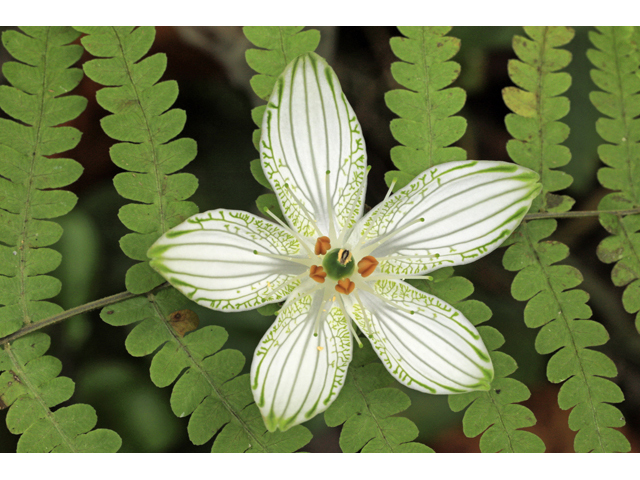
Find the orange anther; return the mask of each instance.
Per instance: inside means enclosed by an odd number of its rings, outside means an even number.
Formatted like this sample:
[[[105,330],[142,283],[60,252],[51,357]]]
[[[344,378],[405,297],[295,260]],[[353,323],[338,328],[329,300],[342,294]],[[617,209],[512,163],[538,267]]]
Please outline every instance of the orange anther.
[[[315,250],[314,250],[316,255],[325,255],[331,248],[330,240],[329,237],[323,236],[317,239],[315,246]]]
[[[323,283],[325,282],[325,278],[327,275],[326,271],[325,273],[322,266],[320,266],[312,265],[310,268],[310,272],[309,276],[315,281],[319,283]]]
[[[343,279],[338,281],[336,287],[335,285],[335,290],[342,294],[348,295],[348,294],[352,293],[355,288],[355,283],[351,282],[349,278],[345,278]]]
[[[374,272],[376,268],[379,263],[373,256],[366,256],[359,261],[357,265],[358,267],[358,272],[362,277],[366,277],[370,275]]]

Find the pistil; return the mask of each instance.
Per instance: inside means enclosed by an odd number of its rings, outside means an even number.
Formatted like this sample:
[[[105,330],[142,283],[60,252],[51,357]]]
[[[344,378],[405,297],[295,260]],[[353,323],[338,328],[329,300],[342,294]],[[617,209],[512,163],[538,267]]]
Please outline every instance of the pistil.
[[[407,229],[413,226],[418,223],[424,222],[426,220],[423,218],[418,218],[395,230],[387,234],[375,242],[371,244],[367,245],[359,251],[359,253],[366,256],[385,243],[391,239],[395,237]]]

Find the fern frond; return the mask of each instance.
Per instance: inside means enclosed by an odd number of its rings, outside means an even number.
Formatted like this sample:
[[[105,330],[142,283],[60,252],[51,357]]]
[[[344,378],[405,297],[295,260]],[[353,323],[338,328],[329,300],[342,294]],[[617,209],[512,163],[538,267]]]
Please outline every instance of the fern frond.
[[[163,283],[164,279],[150,267],[146,253],[153,242],[163,233],[198,212],[197,205],[187,200],[199,186],[195,176],[185,173],[173,174],[195,158],[197,150],[196,142],[189,138],[174,139],[182,130],[186,121],[185,111],[178,109],[169,109],[179,95],[176,81],[159,81],[166,68],[166,55],[159,53],[143,59],[154,41],[155,31],[152,27],[78,27],[77,29],[88,34],[81,40],[88,52],[95,56],[105,58],[88,61],[84,65],[85,74],[93,80],[108,87],[97,92],[96,99],[101,106],[112,113],[101,120],[102,128],[108,136],[122,142],[114,145],[110,151],[112,162],[129,172],[118,174],[114,179],[114,184],[120,196],[140,203],[124,205],[119,212],[119,217],[125,226],[135,232],[124,236],[119,243],[123,252],[132,259],[142,261],[132,266],[126,273],[126,289],[133,293],[144,293]]]
[[[527,400],[530,396],[528,388],[516,379],[508,378],[517,368],[515,360],[507,354],[496,350],[504,344],[504,337],[495,328],[481,324],[490,319],[493,312],[481,301],[467,299],[474,291],[473,283],[463,277],[453,276],[453,268],[444,268],[432,273],[433,281],[417,281],[413,284],[419,289],[443,299],[462,312],[477,328],[490,354],[494,367],[494,378],[490,392],[473,392],[448,396],[450,408],[456,412],[467,408],[463,420],[463,430],[466,436],[471,438],[483,434],[480,440],[480,449],[484,452],[541,452],[545,450],[544,442],[534,434],[520,429],[535,425],[536,421],[534,414],[527,408],[516,403]]]
[[[170,320],[172,313],[183,309],[188,300],[174,289],[166,289],[122,302],[101,310],[101,318],[110,325],[119,326],[139,322],[128,335],[125,345],[132,356],[145,356],[157,351],[152,359],[150,369],[151,380],[158,387],[168,387],[179,377],[173,388],[171,398],[171,408],[178,417],[190,416],[188,427],[189,438],[195,445],[202,445],[218,434],[212,446],[212,452],[293,452],[307,444],[311,438],[310,432],[303,426],[296,426],[285,432],[271,433],[267,431],[257,406],[253,403],[248,374],[237,376],[243,368],[245,359],[239,351],[231,349],[220,350],[227,339],[227,332],[220,326],[207,326],[183,336],[175,329]]]
[[[24,30],[26,35],[13,30],[4,32],[2,40],[9,53],[20,62],[6,62],[3,67],[4,76],[15,86],[0,86],[0,107],[18,121],[0,119],[0,187],[0,240],[6,245],[1,245],[0,302],[6,306],[0,308],[0,337],[14,332],[23,326],[61,312],[62,307],[43,300],[58,295],[61,286],[58,280],[45,274],[57,268],[61,260],[59,253],[46,247],[57,242],[63,233],[58,224],[44,219],[58,217],[68,212],[75,206],[77,198],[73,193],[61,190],[49,190],[69,185],[81,175],[83,169],[75,160],[45,157],[74,148],[80,140],[80,132],[72,127],[54,127],[78,116],[86,106],[86,99],[78,96],[61,95],[76,87],[83,75],[79,69],[67,68],[78,60],[82,52],[81,46],[66,45],[78,36],[72,30],[62,29],[29,28]]]
[[[466,129],[466,119],[454,115],[463,107],[466,97],[465,91],[457,87],[447,88],[460,74],[460,65],[450,60],[460,49],[460,39],[446,36],[450,27],[398,27],[405,37],[393,38],[390,43],[393,51],[403,61],[392,64],[392,73],[396,81],[407,88],[388,92],[385,98],[388,107],[402,118],[393,120],[391,124],[392,135],[403,145],[392,148],[391,157],[399,171],[387,172],[385,179],[389,185],[396,178],[396,188],[400,188],[429,167],[445,162],[466,159],[466,152],[461,148],[448,146],[462,137]],[[491,392],[477,392],[449,397],[450,408],[458,412],[473,402],[473,406],[465,412],[464,423],[465,435],[476,436],[492,426],[481,439],[480,445],[483,451],[540,451],[544,449],[542,442],[532,433],[515,430],[535,424],[535,418],[529,410],[513,403],[525,400],[530,396],[527,388],[517,380],[503,378],[515,370],[515,361],[505,353],[491,351],[496,375]],[[462,277],[451,277],[453,270],[445,268],[434,273],[434,282],[410,282],[423,291],[436,295],[462,311],[472,323],[478,324],[489,319],[491,312],[485,304],[474,300],[460,302],[473,292],[473,284]],[[494,339],[503,337],[492,327],[480,327],[479,331],[489,351],[497,348],[503,343]],[[490,405],[490,416],[485,420],[480,405]]]
[[[546,240],[556,229],[557,221],[550,219],[525,222],[512,236],[513,243],[505,253],[503,264],[507,270],[518,271],[512,285],[512,294],[515,299],[528,302],[525,311],[525,324],[532,329],[542,327],[536,339],[535,349],[541,354],[554,353],[547,366],[547,378],[554,383],[565,382],[560,389],[558,401],[561,409],[573,408],[569,418],[569,428],[578,432],[573,443],[577,452],[595,451],[600,452],[627,451],[630,445],[620,432],[611,428],[623,426],[624,422],[621,412],[609,404],[623,401],[623,395],[617,385],[603,377],[614,377],[617,373],[615,365],[605,354],[586,348],[607,343],[608,334],[602,325],[590,320],[591,310],[586,304],[589,297],[583,290],[572,289],[582,283],[582,274],[573,267],[554,264],[569,256],[569,249],[562,243]],[[573,39],[573,30],[565,27],[528,27],[524,29],[530,38],[516,36],[512,44],[520,60],[511,61],[509,67],[511,79],[522,88],[508,87],[503,92],[505,102],[514,113],[506,117],[507,128],[514,138],[507,143],[507,150],[514,161],[539,173],[543,187],[542,194],[532,207],[549,212],[562,212],[571,208],[573,200],[568,197],[551,194],[571,184],[571,176],[551,169],[566,164],[570,158],[569,149],[559,144],[567,138],[570,129],[558,120],[568,114],[569,101],[560,95],[570,87],[571,79],[567,73],[553,73],[569,65],[571,58],[570,52],[558,48]]]
[[[569,112],[569,100],[561,95],[571,86],[571,76],[565,72],[553,73],[569,65],[571,58],[570,52],[564,49],[555,48],[570,42],[574,34],[572,29],[554,27],[526,27],[525,31],[533,40],[515,35],[512,46],[520,60],[510,60],[509,65],[509,76],[520,87],[507,87],[502,91],[505,104],[515,113],[507,115],[505,122],[509,133],[515,138],[507,143],[507,150],[511,158],[517,163],[539,173],[543,187],[543,194],[532,204],[531,211],[564,212],[571,209],[574,200],[567,196],[559,196],[551,193],[568,187],[572,181],[572,177],[564,172],[553,169],[566,165],[572,159],[567,146],[560,145],[569,135],[568,125],[557,121]]]
[[[115,452],[120,448],[121,440],[118,434],[108,429],[93,429],[97,422],[96,412],[91,406],[84,404],[75,404],[52,411],[51,408],[70,399],[73,393],[75,386],[73,381],[67,377],[58,376],[62,368],[61,361],[51,356],[43,356],[50,344],[50,336],[37,332],[7,344],[0,352],[0,371],[4,371],[0,376],[0,398],[4,404],[11,405],[6,420],[9,431],[15,434],[21,434],[17,448],[18,452]]]
[[[0,337],[13,333],[24,325],[32,324],[63,311],[60,306],[43,300],[58,295],[61,285],[58,280],[45,274],[57,268],[61,261],[60,253],[46,247],[58,241],[63,231],[58,224],[44,219],[54,218],[69,212],[76,204],[77,198],[73,193],[56,189],[73,183],[82,173],[82,168],[75,160],[47,157],[76,147],[81,133],[73,127],[56,127],[77,117],[86,107],[86,98],[65,94],[77,86],[83,76],[81,70],[70,67],[81,57],[81,46],[68,44],[78,37],[78,33],[67,27],[32,27],[3,33],[2,40],[9,53],[20,62],[4,63],[3,73],[12,86],[0,86],[0,107],[17,121],[0,118],[0,242],[0,296]],[[50,344],[50,338],[42,333],[35,333],[4,344],[0,355],[0,404],[11,407],[7,414],[7,426],[12,433],[22,435],[18,442],[18,452],[118,451],[121,438],[114,431],[102,429],[90,431],[96,424],[97,418],[94,409],[88,405],[76,404],[54,411],[50,409],[71,398],[75,385],[68,377],[59,377],[62,367],[58,359],[44,355]]]
[[[588,50],[588,57],[597,70],[592,70],[592,80],[602,91],[592,92],[590,98],[595,107],[609,118],[600,118],[596,124],[599,135],[608,143],[600,146],[598,152],[603,163],[607,165],[599,170],[598,179],[603,186],[614,191],[603,198],[598,206],[600,210],[624,210],[640,207],[640,137],[638,133],[640,108],[640,79],[637,74],[640,64],[640,56],[635,39],[638,35],[637,27],[598,27],[599,32],[590,32],[591,41],[598,50]],[[611,235],[598,246],[597,254],[600,260],[606,263],[615,263],[611,276],[615,286],[627,286],[622,296],[624,309],[631,314],[640,311],[640,240],[637,235],[640,230],[640,214],[623,217],[610,214],[602,214],[599,221]],[[640,312],[636,317],[636,327],[640,332]]]
[[[396,178],[396,190],[402,188],[418,174],[430,167],[445,162],[466,159],[466,153],[462,148],[449,146],[462,137],[466,129],[466,120],[461,116],[452,116],[463,108],[466,98],[466,92],[458,87],[445,88],[455,81],[460,73],[460,65],[450,60],[460,49],[460,40],[445,35],[451,27],[398,27],[404,37],[393,37],[390,42],[394,54],[402,61],[393,63],[391,69],[394,79],[408,89],[398,89],[387,92],[385,99],[388,108],[401,117],[391,121],[391,131],[395,139],[403,145],[391,148],[391,159],[400,171],[388,171],[385,176],[388,186]]]
[[[434,452],[424,444],[413,441],[419,434],[416,425],[407,418],[391,416],[407,409],[411,403],[409,397],[399,389],[388,386],[396,382],[380,362],[369,342],[364,341],[362,348],[355,348],[344,386],[336,400],[324,413],[325,421],[329,427],[335,427],[343,424],[339,440],[342,451],[346,453],[360,452],[369,453],[403,453]]]

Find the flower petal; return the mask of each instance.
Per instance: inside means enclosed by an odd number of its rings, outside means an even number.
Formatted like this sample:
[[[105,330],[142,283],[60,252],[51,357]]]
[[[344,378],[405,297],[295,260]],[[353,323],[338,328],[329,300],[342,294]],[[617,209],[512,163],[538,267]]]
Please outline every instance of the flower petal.
[[[339,308],[335,307],[328,312],[319,311],[323,308],[322,291],[300,298],[284,307],[257,347],[251,367],[251,381],[254,397],[270,432],[279,428],[283,431],[303,422],[328,408],[342,388],[352,353],[351,337],[344,318]],[[318,336],[314,336],[317,314],[327,317],[321,320]]]
[[[307,237],[330,235],[330,221],[337,222],[335,229],[337,233],[348,223],[350,227],[361,214],[364,207],[366,156],[364,140],[361,133],[361,128],[353,111],[341,89],[337,76],[325,60],[312,52],[298,57],[290,63],[278,79],[264,115],[260,148],[263,169],[277,196],[282,210],[293,227]],[[329,199],[327,199],[326,171],[329,171]],[[317,222],[317,231],[313,225],[314,218]]]
[[[300,244],[294,237],[279,226],[246,212],[219,209],[194,215],[184,222],[161,236],[148,251],[152,266],[177,289],[201,305],[216,310],[246,310],[282,300],[299,284],[299,280],[290,281],[304,271],[304,266],[281,259],[257,254],[253,252],[294,256],[300,253]],[[277,289],[289,281],[288,285]]]
[[[420,291],[402,281],[390,281],[380,280],[374,286],[376,294],[360,291],[359,295],[364,307],[369,313],[367,321],[363,320],[362,311],[357,302],[351,306],[351,314],[362,331],[367,335],[386,368],[399,381],[409,387],[426,393],[439,394],[460,393],[475,390],[488,390],[493,377],[493,367],[487,350],[474,326],[458,311],[444,301]]]
[[[538,174],[528,169],[511,163],[491,161],[465,161],[445,163],[431,168],[419,175],[409,184],[370,212],[356,228],[360,235],[366,235],[364,250],[373,248],[377,241],[379,245],[366,254],[379,258],[390,257],[380,265],[379,272],[397,274],[421,274],[447,266],[453,266],[472,262],[498,248],[520,223],[540,189]]]

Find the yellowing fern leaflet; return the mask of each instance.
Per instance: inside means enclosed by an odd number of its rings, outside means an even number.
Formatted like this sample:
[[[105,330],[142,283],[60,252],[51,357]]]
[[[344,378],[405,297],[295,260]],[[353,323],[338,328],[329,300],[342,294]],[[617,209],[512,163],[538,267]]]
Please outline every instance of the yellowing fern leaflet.
[[[524,224],[513,235],[514,243],[506,252],[502,262],[507,270],[518,271],[512,285],[512,294],[516,300],[529,300],[525,310],[525,322],[529,328],[541,328],[536,340],[536,350],[541,354],[554,353],[547,366],[547,377],[554,383],[565,382],[560,389],[558,401],[562,409],[574,408],[569,417],[569,428],[578,432],[573,443],[577,452],[604,452],[627,451],[630,445],[620,432],[611,428],[623,426],[623,414],[609,403],[622,402],[623,396],[617,385],[605,378],[616,376],[617,370],[612,361],[602,353],[588,348],[606,343],[609,336],[602,325],[588,319],[592,310],[585,304],[589,297],[586,292],[574,288],[582,282],[582,274],[573,267],[554,264],[568,256],[569,249],[562,243],[546,240],[556,229],[557,221],[550,219],[532,221]],[[506,117],[507,128],[514,138],[506,146],[514,161],[539,172],[543,186],[541,197],[533,206],[547,212],[562,212],[571,208],[573,200],[568,197],[551,194],[571,184],[571,176],[552,169],[566,164],[571,158],[567,148],[559,144],[567,138],[570,129],[558,120],[568,114],[569,101],[560,95],[570,87],[571,79],[567,73],[557,71],[567,66],[572,58],[569,52],[559,48],[573,38],[573,30],[565,27],[528,27],[524,30],[530,38],[516,36],[512,44],[520,60],[511,60],[509,67],[510,77],[521,88],[509,87],[503,91],[505,102],[514,113]]]

